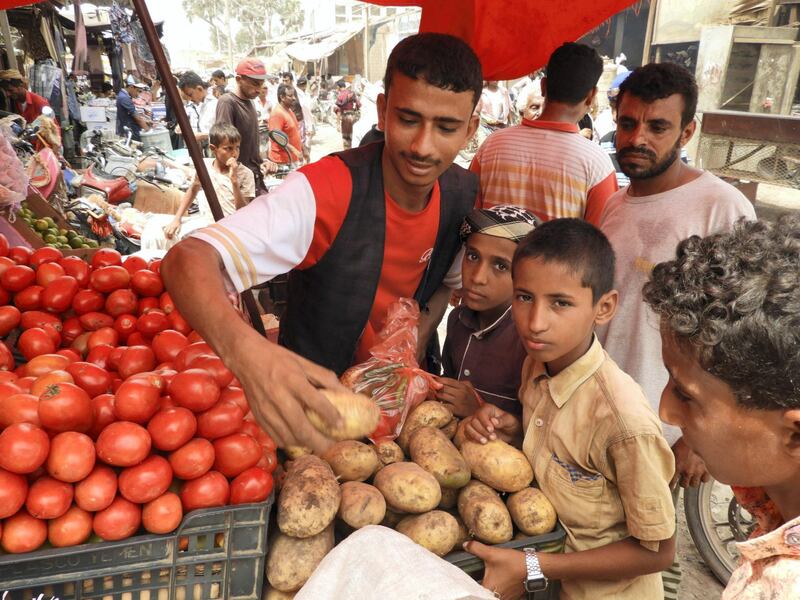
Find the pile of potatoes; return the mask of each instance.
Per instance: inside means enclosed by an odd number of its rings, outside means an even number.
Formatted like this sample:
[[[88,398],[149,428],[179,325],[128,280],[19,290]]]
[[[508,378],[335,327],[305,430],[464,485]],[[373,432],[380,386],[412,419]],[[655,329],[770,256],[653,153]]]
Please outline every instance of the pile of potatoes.
[[[482,445],[464,439],[450,410],[442,403],[427,400],[410,413],[396,442],[384,442],[374,445],[352,440],[338,441],[321,457],[305,455],[288,462],[286,476],[277,504],[278,533],[270,541],[266,574],[271,588],[266,597],[271,599],[288,598],[302,586],[334,544],[334,525],[339,533],[379,524],[393,528],[439,556],[444,556],[471,537],[491,545],[508,542],[516,535],[524,537],[550,532],[556,524],[556,512],[538,488],[530,487],[534,477],[531,466],[522,452],[499,440]]]

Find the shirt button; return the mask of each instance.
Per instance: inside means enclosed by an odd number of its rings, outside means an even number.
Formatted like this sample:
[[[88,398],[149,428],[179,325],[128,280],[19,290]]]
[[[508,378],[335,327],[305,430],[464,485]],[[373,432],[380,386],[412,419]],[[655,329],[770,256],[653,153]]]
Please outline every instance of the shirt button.
[[[465,369],[464,371],[464,375],[466,376],[470,376],[471,375],[471,371],[469,369]]]
[[[544,423],[543,419],[539,418],[536,418],[534,422],[537,427],[541,427],[545,424]]]
[[[800,546],[800,532],[791,531],[786,534],[786,544],[793,546]]]

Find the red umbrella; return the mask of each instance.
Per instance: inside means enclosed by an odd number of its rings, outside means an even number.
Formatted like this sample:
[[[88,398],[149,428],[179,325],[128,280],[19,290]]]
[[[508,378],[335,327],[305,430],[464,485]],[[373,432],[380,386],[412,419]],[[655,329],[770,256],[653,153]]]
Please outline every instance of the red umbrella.
[[[5,10],[21,6],[36,4],[41,2],[44,0],[0,0],[0,10]]]
[[[574,41],[616,13],[632,4],[634,0],[575,0],[568,2],[561,0],[366,0],[373,4],[391,6],[420,6],[422,10],[420,31],[447,33],[457,36],[469,43],[481,60],[485,80],[505,80],[518,78],[546,64],[550,54],[564,42]]]

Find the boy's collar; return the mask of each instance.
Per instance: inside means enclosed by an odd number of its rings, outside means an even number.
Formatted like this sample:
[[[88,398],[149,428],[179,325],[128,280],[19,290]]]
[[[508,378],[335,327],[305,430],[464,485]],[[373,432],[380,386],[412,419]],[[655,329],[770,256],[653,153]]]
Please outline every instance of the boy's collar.
[[[596,335],[593,333],[593,341],[588,351],[573,363],[554,376],[548,376],[545,363],[537,363],[532,374],[535,380],[547,378],[550,395],[558,408],[562,408],[578,388],[596,372],[605,360],[605,353]]]
[[[503,314],[490,325],[483,329],[478,329],[480,328],[477,312],[470,309],[464,306],[458,315],[459,320],[468,328],[474,330],[471,334],[478,339],[482,339],[486,335],[498,327],[510,314],[511,306],[509,306]]]

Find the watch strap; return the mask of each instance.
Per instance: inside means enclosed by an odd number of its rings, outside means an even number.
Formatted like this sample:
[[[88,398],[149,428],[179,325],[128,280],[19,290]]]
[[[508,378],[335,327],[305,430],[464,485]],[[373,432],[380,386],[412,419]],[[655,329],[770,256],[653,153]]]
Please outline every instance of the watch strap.
[[[533,592],[542,591],[546,589],[548,585],[548,581],[542,572],[538,557],[534,548],[524,548],[525,556],[527,576],[524,587],[527,592]]]

